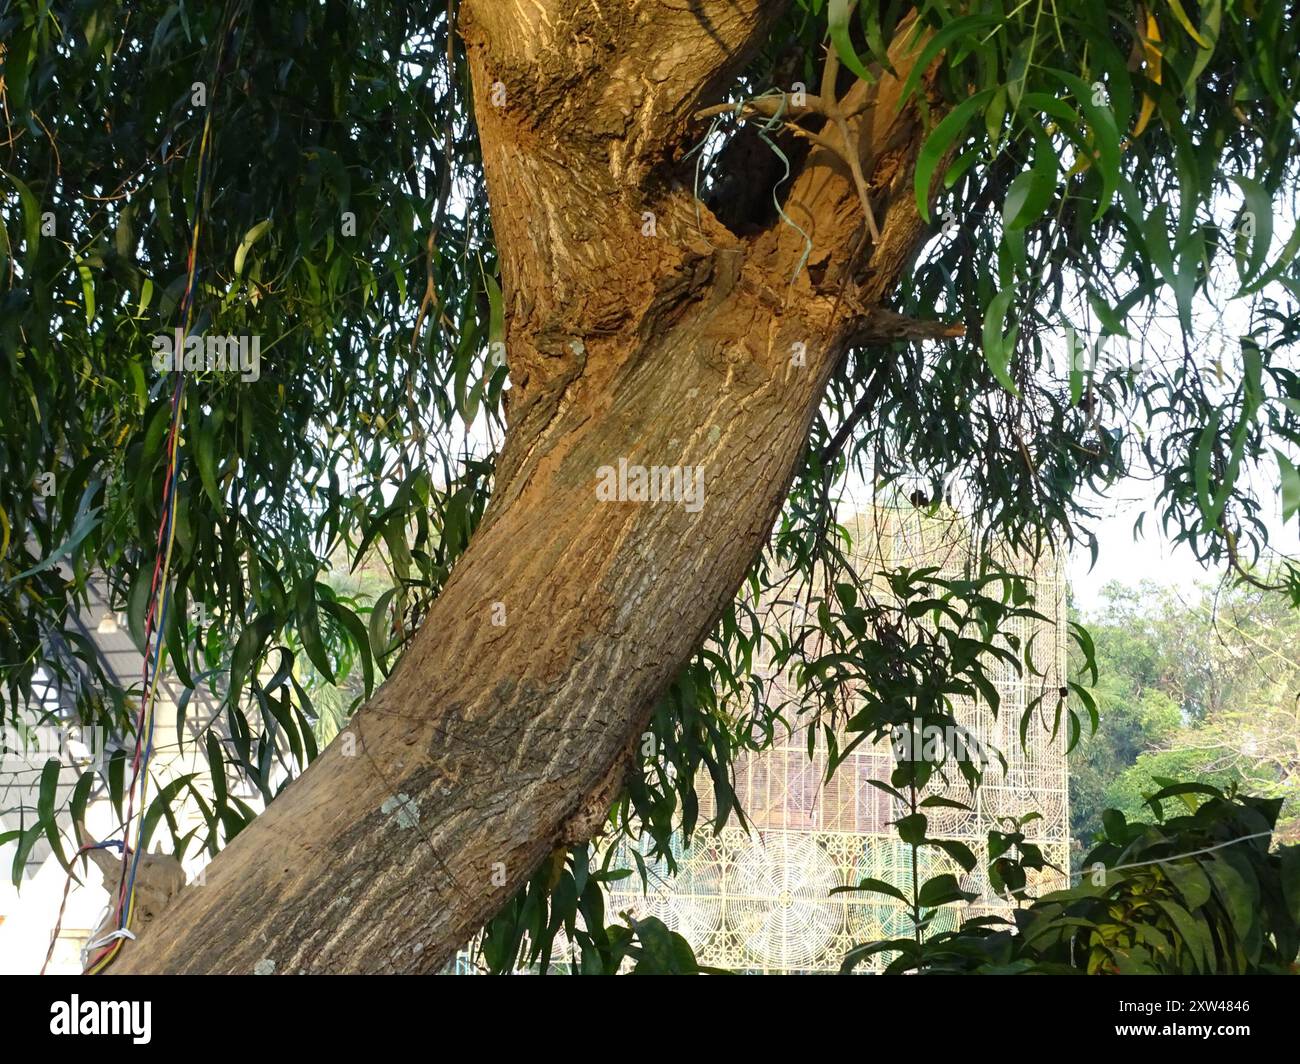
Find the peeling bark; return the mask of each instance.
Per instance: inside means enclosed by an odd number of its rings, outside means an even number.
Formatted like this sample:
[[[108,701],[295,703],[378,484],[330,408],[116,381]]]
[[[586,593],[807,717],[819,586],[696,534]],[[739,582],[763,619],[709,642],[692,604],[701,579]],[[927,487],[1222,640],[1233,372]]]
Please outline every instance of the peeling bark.
[[[271,962],[277,972],[436,971],[515,893],[551,850],[596,831],[656,700],[730,602],[778,514],[826,383],[851,339],[896,325],[872,309],[888,295],[925,234],[910,195],[920,125],[910,106],[895,115],[893,79],[881,80],[877,104],[856,121],[881,241],[851,264],[863,227],[857,193],[842,160],[821,147],[809,152],[784,209],[814,242],[805,270],[803,237],[783,222],[744,238],[729,231],[669,177],[700,103],[714,102],[785,5],[757,0],[615,3],[574,0],[467,0],[463,20],[508,313],[510,425],[489,513],[393,675],[321,757],[211,863],[203,886],[189,889],[116,964],[118,972],[250,972]],[[704,467],[704,506],[598,500],[598,470],[621,460],[645,466]],[[642,236],[645,211],[654,212],[657,236]]]

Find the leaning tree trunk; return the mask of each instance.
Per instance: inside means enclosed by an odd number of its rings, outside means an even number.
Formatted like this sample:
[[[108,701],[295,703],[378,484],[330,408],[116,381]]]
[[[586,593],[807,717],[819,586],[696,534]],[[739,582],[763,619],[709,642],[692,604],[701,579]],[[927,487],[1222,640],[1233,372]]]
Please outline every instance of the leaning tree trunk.
[[[813,243],[783,221],[743,237],[727,230],[670,175],[703,127],[692,119],[748,58],[785,5],[765,0],[603,2],[467,0],[461,28],[472,62],[478,123],[508,309],[509,429],[490,511],[393,675],[336,741],[211,863],[204,886],[188,889],[123,955],[115,970],[131,972],[365,972],[437,970],[518,890],[549,852],[597,831],[654,704],[734,595],[778,514],[827,379],[850,342],[873,330],[873,309],[889,292],[924,234],[910,195],[920,125],[911,106],[897,110],[897,81],[882,78],[873,103],[854,120],[880,236],[849,266],[863,230],[863,212],[848,168],[826,146],[814,147],[794,180],[784,210]],[[643,466],[705,467],[703,506],[598,499],[598,469],[620,461]]]

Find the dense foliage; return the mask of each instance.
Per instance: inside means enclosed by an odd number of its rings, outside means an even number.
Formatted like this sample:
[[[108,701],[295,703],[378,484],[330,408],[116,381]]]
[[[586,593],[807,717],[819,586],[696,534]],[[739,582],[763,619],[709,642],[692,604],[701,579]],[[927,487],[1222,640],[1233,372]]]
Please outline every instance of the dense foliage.
[[[1150,796],[1157,823],[1129,822],[1116,811],[1107,812],[1105,838],[1086,858],[1081,881],[1068,889],[1047,894],[1014,911],[1013,918],[983,917],[968,920],[960,930],[936,934],[922,943],[909,939],[865,945],[850,953],[845,962],[849,968],[877,951],[892,955],[887,972],[1002,974],[1087,972],[1117,974],[1293,974],[1300,945],[1300,847],[1290,846],[1269,852],[1280,800],[1230,796],[1203,785],[1180,784],[1165,787]],[[1184,815],[1162,818],[1162,802],[1169,798],[1185,801]]]
[[[1142,816],[1155,778],[1195,779],[1221,787],[1235,784],[1247,793],[1283,799],[1275,831],[1280,841],[1300,841],[1300,798],[1297,794],[1297,751],[1300,737],[1300,616],[1276,596],[1245,585],[1219,592],[1209,587],[1182,593],[1150,584],[1134,589],[1110,587],[1087,624],[1095,642],[1099,681],[1094,690],[1100,721],[1096,735],[1085,737],[1071,756],[1071,835],[1084,849],[1102,828],[1102,812],[1112,807],[1133,820]]]
[[[0,14],[3,138],[0,155],[0,684],[6,718],[32,723],[32,684],[52,673],[83,723],[104,725],[129,750],[140,691],[111,682],[75,619],[100,580],[140,640],[157,549],[170,377],[153,368],[153,338],[175,328],[192,221],[199,218],[197,332],[261,338],[257,380],[208,371],[191,379],[182,431],[168,663],[185,686],[211,688],[224,716],[208,747],[213,776],[241,775],[269,800],[318,753],[313,679],[358,687],[344,716],[385,677],[464,548],[486,506],[503,419],[502,300],[463,53],[449,26],[456,3],[187,3],[182,0],[16,0]],[[1294,217],[1300,23],[1282,0],[1082,4],[942,2],[798,0],[729,91],[737,106],[664,153],[705,200],[728,202],[728,146],[755,135],[742,101],[818,83],[830,39],[845,80],[879,77],[891,39],[924,27],[946,101],[920,154],[918,196],[937,178],[933,236],[897,294],[896,310],[965,322],[963,338],[854,351],[836,373],[773,540],[736,604],[657,708],[640,771],[611,814],[615,831],[647,834],[664,857],[672,834],[698,828],[697,770],[711,778],[721,821],[735,812],[730,762],[786,727],[807,730],[810,744],[885,733],[900,719],[950,717],[953,697],[981,687],[980,655],[1034,596],[990,547],[1093,546],[1088,499],[1134,474],[1160,483],[1154,526],[1248,581],[1268,547],[1259,485],[1279,482],[1288,513],[1300,504],[1300,378],[1294,369],[1300,231],[1277,220]],[[837,495],[856,481],[897,491],[924,509],[954,499],[988,546],[965,580],[936,584],[932,574],[856,572]],[[559,928],[588,936],[598,970],[636,948],[606,930],[598,877],[582,848],[556,856],[487,931],[485,951],[493,968],[545,957]],[[749,179],[779,204],[800,139],[779,121],[762,133],[771,168]],[[221,785],[197,844],[214,853],[253,815]],[[1090,693],[1074,680],[1043,716],[1073,737],[1095,719]],[[797,579],[820,603],[783,626],[755,608]],[[52,805],[20,813],[15,876],[38,838],[58,839]],[[779,702],[753,666],[763,659],[798,677],[799,700]],[[1277,560],[1266,582],[1285,605],[1300,605],[1300,567]],[[329,569],[382,570],[384,586],[348,596]],[[211,172],[197,198],[198,143],[205,116],[214,128]],[[101,783],[120,795],[122,754]],[[849,694],[865,700],[854,714],[837,712]],[[1125,357],[1094,360],[1100,345]]]

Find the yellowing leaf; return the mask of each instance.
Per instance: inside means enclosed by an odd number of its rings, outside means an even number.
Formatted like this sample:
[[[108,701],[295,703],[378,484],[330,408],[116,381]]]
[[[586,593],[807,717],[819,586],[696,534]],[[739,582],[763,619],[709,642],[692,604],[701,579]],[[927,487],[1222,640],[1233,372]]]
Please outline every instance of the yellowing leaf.
[[[1162,83],[1162,52],[1157,46],[1162,40],[1159,24],[1152,13],[1146,12],[1146,28],[1143,40],[1143,46],[1147,66],[1153,70],[1151,80],[1158,84]]]
[[[266,219],[252,227],[245,235],[236,251],[234,262],[234,272],[236,276],[242,275],[247,255],[253,246],[266,232],[270,226],[270,219]]]
[[[1157,84],[1161,84],[1163,75],[1162,54],[1157,45],[1162,40],[1158,23],[1152,13],[1145,12],[1146,29],[1141,40],[1150,80]],[[1131,136],[1135,140],[1145,129],[1155,109],[1155,101],[1148,95],[1144,94],[1141,109]]]
[[[1196,29],[1190,20],[1180,0],[1169,0],[1169,6],[1175,17],[1184,29],[1201,48],[1209,48],[1209,43]]]

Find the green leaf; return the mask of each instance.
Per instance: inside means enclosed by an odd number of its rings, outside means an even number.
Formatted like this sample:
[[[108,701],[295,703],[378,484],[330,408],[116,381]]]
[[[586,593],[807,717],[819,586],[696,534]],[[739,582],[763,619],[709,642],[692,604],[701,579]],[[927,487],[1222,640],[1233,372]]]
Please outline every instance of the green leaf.
[[[176,797],[198,775],[193,773],[180,776],[166,783],[156,794],[143,820],[139,837],[137,841],[137,850],[142,853],[147,852],[149,844],[158,821],[170,808]]]
[[[189,704],[194,693],[194,688],[190,686],[185,686],[176,700],[175,731],[177,738],[177,751],[183,755],[185,744],[185,719]]]
[[[1282,892],[1286,908],[1293,921],[1300,925],[1300,845],[1280,847],[1278,852]]]
[[[39,204],[29,187],[17,177],[1,170],[18,191],[23,216],[25,241],[24,267],[27,272],[31,273],[39,245],[41,220]]]
[[[1194,102],[1196,97],[1196,83],[1212,57],[1218,42],[1222,24],[1223,0],[1210,0],[1202,4],[1204,10],[1201,30],[1202,44],[1184,81],[1184,90],[1190,102]]]
[[[648,917],[641,920],[632,920],[640,950],[633,974],[695,974],[700,970],[688,942],[680,935],[670,930],[658,918]]]
[[[919,808],[950,808],[970,812],[975,810],[969,805],[959,801],[938,795],[929,795],[919,803]]]
[[[1045,135],[1037,136],[1033,167],[1013,179],[1008,188],[1002,211],[1005,227],[1010,230],[1023,229],[1038,219],[1051,203],[1057,187],[1057,168],[1055,151]]]
[[[168,655],[167,661],[175,671],[180,682],[187,688],[194,688],[195,682],[189,664],[190,645],[189,641],[190,623],[187,598],[184,587],[173,587],[171,594],[172,598],[168,608],[164,634]]]
[[[275,618],[263,613],[244,627],[236,641],[231,659],[230,684],[227,693],[227,701],[234,706],[238,704],[243,686],[249,675],[254,662],[260,653],[267,639],[277,626]]]
[[[19,835],[11,869],[11,881],[16,888],[22,884],[25,868],[32,850],[43,834],[43,825],[39,820],[27,828]]]
[[[63,868],[68,868],[68,861],[64,853],[61,838],[56,819],[55,804],[62,765],[57,758],[49,758],[43,767],[39,784],[37,811],[39,824]]]
[[[1198,503],[1206,528],[1214,527],[1212,518],[1214,509],[1210,485],[1211,463],[1218,436],[1220,413],[1216,409],[1212,414],[1209,422],[1200,435],[1194,460],[1194,480]]]
[[[220,811],[226,806],[228,799],[224,754],[220,742],[211,730],[207,731],[205,741],[208,765],[212,781],[213,797],[216,809]]]
[[[95,782],[95,774],[92,770],[88,770],[81,775],[76,784],[69,802],[69,810],[74,830],[74,838],[78,837],[77,830],[84,827],[86,807],[91,789]]]
[[[959,136],[974,116],[985,104],[991,96],[993,90],[983,90],[959,104],[937,124],[924,143],[917,157],[914,188],[918,211],[923,220],[930,222],[929,192],[934,172],[948,151],[958,143]]]
[[[68,538],[42,561],[11,578],[11,582],[15,583],[27,577],[49,569],[74,553],[83,541],[100,522],[101,507],[94,507],[82,511]]]
[[[218,484],[215,454],[215,439],[216,431],[212,419],[208,417],[203,417],[199,420],[195,443],[195,454],[203,489],[218,512],[224,511],[224,504]]]
[[[1274,448],[1274,452],[1278,462],[1281,479],[1280,488],[1283,520],[1289,520],[1300,508],[1300,470],[1281,452]]]
[[[1271,198],[1263,186],[1253,179],[1238,175],[1233,178],[1242,190],[1244,199],[1242,222],[1249,218],[1253,225],[1253,236],[1249,241],[1249,255],[1242,255],[1242,248],[1248,241],[1243,227],[1238,227],[1238,269],[1243,285],[1252,283],[1265,266],[1273,232],[1273,211]]]
[[[365,694],[368,699],[373,690],[374,682],[374,667],[370,643],[366,626],[355,612],[333,599],[322,600],[321,606],[335,618],[348,633],[354,644],[363,669]]]
[[[1213,942],[1205,922],[1175,902],[1155,897],[1154,904],[1169,917],[1174,926],[1186,956],[1186,961],[1182,970],[1187,972],[1208,972],[1213,970]]]
[[[919,845],[924,842],[928,821],[925,815],[920,813],[914,813],[905,816],[894,822],[901,840],[910,845]]]
[[[504,320],[505,316],[503,295],[498,281],[493,277],[485,273],[483,278],[489,303],[489,314],[488,337],[489,344],[503,343],[505,338],[505,327]]]
[[[831,889],[830,894],[857,892],[866,892],[882,894],[895,899],[905,904],[910,904],[910,899],[897,887],[883,880],[868,877],[863,879],[855,886],[839,886]]]
[[[280,660],[271,677],[264,685],[264,690],[269,694],[279,689],[291,677],[295,656],[287,647],[279,646],[273,649],[280,651]],[[332,603],[328,600],[321,605],[328,606]]]
[[[96,310],[94,290],[94,279],[91,270],[84,264],[78,263],[77,270],[82,286],[86,324],[88,328],[93,326]]]
[[[938,839],[932,841],[934,845],[948,854],[967,873],[972,872],[976,866],[977,862],[976,856],[966,844],[956,840]]]
[[[966,44],[977,40],[979,31],[999,25],[999,15],[982,13],[959,17],[948,22],[929,39],[912,66],[898,99],[898,110],[903,106],[915,90],[922,76],[939,54],[955,42]],[[999,90],[990,89],[986,91],[990,95]]]
[[[985,315],[983,326],[983,347],[986,360],[995,377],[1003,387],[1014,395],[1020,395],[1009,373],[1010,358],[1014,348],[1015,329],[1009,336],[1003,334],[1003,325],[1006,313],[1014,294],[1014,289],[1008,288],[997,293],[991,301]]]
[[[316,585],[314,579],[305,579],[298,586],[296,600],[296,614],[299,631],[308,658],[319,672],[331,683],[335,683],[333,671],[329,657],[325,649],[320,629],[316,595]]]
[[[119,821],[124,819],[124,804],[125,788],[124,777],[126,757],[126,750],[119,748],[110,755],[107,775],[110,798]]]
[[[1092,147],[1095,152],[1094,160],[1102,180],[1102,188],[1093,217],[1094,221],[1101,218],[1113,199],[1121,174],[1121,140],[1114,116],[1109,107],[1096,105],[1092,101],[1092,88],[1075,75],[1062,71],[1054,72],[1073,92],[1079,107],[1087,119],[1092,136]]]
[[[926,909],[966,900],[974,896],[967,892],[962,891],[956,877],[950,873],[943,873],[928,880],[921,886],[918,896],[918,904]]]
[[[1124,324],[1124,320],[1119,313],[1095,292],[1089,291],[1088,296],[1089,306],[1097,316],[1108,334],[1128,338],[1129,336]],[[1123,312],[1123,306],[1119,309]]]
[[[147,653],[145,629],[145,618],[148,607],[153,576],[153,565],[143,563],[137,570],[128,594],[127,605],[127,615],[128,631],[137,650],[142,654]]]
[[[1194,911],[1210,900],[1212,893],[1210,882],[1201,866],[1194,858],[1170,860],[1161,864],[1161,868],[1181,897],[1186,908]]]
[[[850,36],[850,18],[857,0],[830,0],[828,8],[828,22],[830,36],[841,62],[858,77],[867,81],[873,80],[871,76],[854,49]]]
[[[1033,171],[1027,171],[1018,175],[1009,184],[1002,212],[1005,226],[1009,229],[1022,228],[1038,218],[1042,210],[1050,200],[1051,187],[1046,188],[1046,196]]]
[[[26,107],[31,61],[35,52],[35,24],[18,29],[7,43],[4,64],[0,71],[3,75],[8,107],[12,114],[20,115]]]
[[[1238,937],[1245,938],[1248,929],[1255,923],[1259,898],[1258,883],[1248,879],[1228,860],[1217,854],[1209,856],[1203,863],[1203,867],[1213,884],[1215,893],[1227,911]]]
[[[1070,404],[1074,406],[1078,406],[1082,398],[1084,390],[1084,374],[1077,361],[1072,358],[1069,370],[1068,381]]]
[[[375,602],[371,610],[368,631],[371,652],[375,660],[382,662],[391,651],[394,642],[392,622],[389,615],[390,606],[395,596],[401,591],[401,587],[392,587],[383,592]]]
[[[1000,86],[996,90],[984,114],[985,128],[989,145],[995,148],[1001,137],[1003,125],[1005,121],[1008,101],[1008,93],[1005,86]],[[945,184],[949,183],[945,177]]]
[[[1122,846],[1128,842],[1128,833],[1126,819],[1124,815],[1120,810],[1109,808],[1102,811],[1102,822],[1106,836],[1110,841]]]
[[[1300,226],[1297,226],[1273,265],[1265,270],[1252,281],[1244,283],[1242,289],[1232,298],[1237,299],[1256,293],[1274,281],[1282,277],[1294,263],[1296,255],[1300,250]]]

